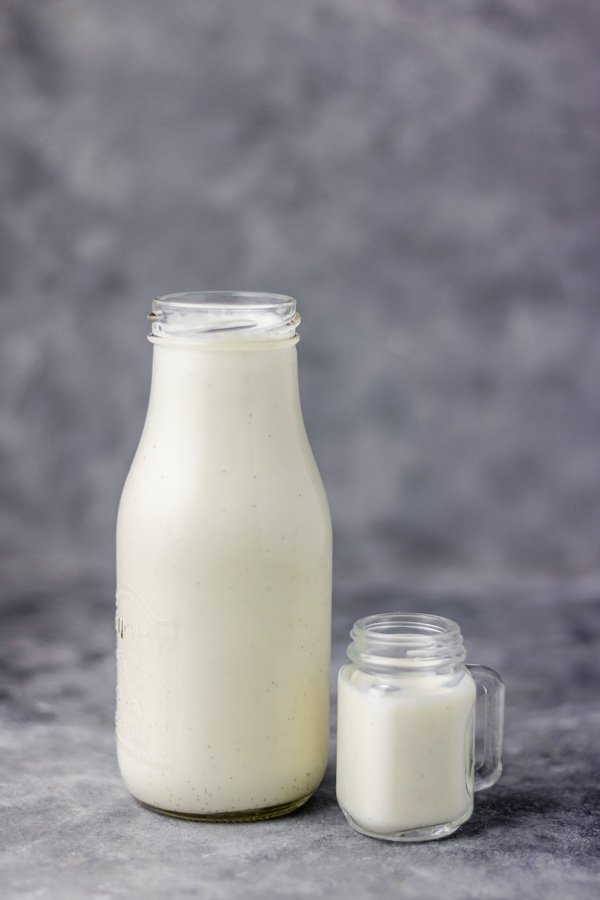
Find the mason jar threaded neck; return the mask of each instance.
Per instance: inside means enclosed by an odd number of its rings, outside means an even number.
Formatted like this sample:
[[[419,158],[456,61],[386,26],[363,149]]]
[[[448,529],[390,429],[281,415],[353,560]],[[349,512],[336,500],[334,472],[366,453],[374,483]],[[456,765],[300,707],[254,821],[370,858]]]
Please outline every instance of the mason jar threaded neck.
[[[466,657],[461,631],[457,623],[441,616],[416,613],[374,614],[358,620],[354,625],[350,634],[352,639],[347,652],[350,660],[363,670],[407,671],[445,671],[461,667]]]
[[[278,341],[297,341],[296,329],[300,321],[294,298],[286,295],[254,292],[226,291],[205,291],[176,293],[155,297],[152,301],[152,310],[148,318],[150,322],[149,338],[152,342],[175,341],[190,342],[223,340]]]

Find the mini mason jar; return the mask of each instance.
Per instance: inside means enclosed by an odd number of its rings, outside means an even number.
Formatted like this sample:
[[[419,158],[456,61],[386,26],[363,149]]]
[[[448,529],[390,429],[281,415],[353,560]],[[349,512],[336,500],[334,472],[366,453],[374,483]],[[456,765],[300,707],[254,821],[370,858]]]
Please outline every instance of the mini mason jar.
[[[376,614],[357,621],[352,630],[348,655],[351,661],[340,669],[338,687],[337,799],[351,827],[368,836],[395,841],[419,841],[442,838],[452,833],[472,815],[474,791],[491,786],[500,778],[504,704],[504,685],[499,675],[487,667],[464,664],[466,654],[460,629],[454,621],[435,615],[415,614]],[[483,759],[474,762],[474,725],[476,704],[483,715]],[[481,703],[475,703],[479,692]]]

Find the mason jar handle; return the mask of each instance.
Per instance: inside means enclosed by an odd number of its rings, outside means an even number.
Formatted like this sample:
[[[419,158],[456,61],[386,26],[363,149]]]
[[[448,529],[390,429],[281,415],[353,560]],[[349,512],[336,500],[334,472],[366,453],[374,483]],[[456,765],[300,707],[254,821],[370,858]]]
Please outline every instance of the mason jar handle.
[[[497,782],[502,772],[502,748],[504,717],[504,705],[505,689],[504,684],[499,674],[492,669],[482,665],[467,665],[477,685],[477,706],[479,710],[483,705],[483,717],[484,721],[483,736],[483,754],[481,759],[475,761],[475,767],[474,790],[478,791],[488,788]]]

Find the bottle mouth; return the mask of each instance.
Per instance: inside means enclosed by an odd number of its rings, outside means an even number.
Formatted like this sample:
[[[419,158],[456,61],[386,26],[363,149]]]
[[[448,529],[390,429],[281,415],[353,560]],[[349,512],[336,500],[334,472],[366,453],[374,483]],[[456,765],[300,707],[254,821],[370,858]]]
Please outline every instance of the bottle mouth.
[[[296,328],[301,319],[296,310],[296,299],[287,295],[255,292],[223,291],[174,293],[155,297],[152,301],[152,310],[148,318],[150,322],[150,339],[194,341],[221,339],[280,340],[297,339]]]
[[[351,631],[352,642],[348,649],[348,657],[357,664],[397,669],[425,669],[461,665],[466,657],[460,626],[450,619],[435,615],[415,613],[396,613],[392,614],[376,614],[357,620]]]

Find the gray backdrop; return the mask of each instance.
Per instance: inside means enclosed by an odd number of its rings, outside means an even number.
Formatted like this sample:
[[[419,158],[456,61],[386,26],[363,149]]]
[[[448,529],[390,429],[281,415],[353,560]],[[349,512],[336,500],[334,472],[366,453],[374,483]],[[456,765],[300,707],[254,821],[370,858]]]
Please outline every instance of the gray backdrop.
[[[7,898],[153,898],[401,898],[596,900],[598,892],[600,613],[600,346],[600,1],[583,0],[0,0],[0,733],[4,830],[0,825],[0,880]],[[142,427],[149,385],[151,348],[144,338],[151,295],[170,291],[219,288],[280,291],[297,294],[302,314],[301,387],[307,424],[331,501],[336,537],[332,688],[353,619],[370,612],[412,609],[447,614],[461,623],[471,661],[490,664],[505,676],[508,699],[502,780],[477,800],[474,816],[452,840],[399,848],[351,833],[335,801],[335,688],[330,765],[318,794],[297,815],[262,825],[197,825],[156,816],[133,803],[119,778],[114,757],[113,532],[119,493]]]
[[[150,298],[155,293],[194,289],[274,290],[297,294],[302,314],[301,387],[307,425],[331,501],[337,537],[337,579],[350,581],[358,569],[391,582],[398,573],[474,572],[481,576],[590,576],[599,573],[597,546],[600,523],[599,321],[600,3],[590,0],[172,0],[5,0],[0,6],[0,351],[1,551],[87,560],[110,572],[116,504],[145,414],[151,350],[144,337]]]

